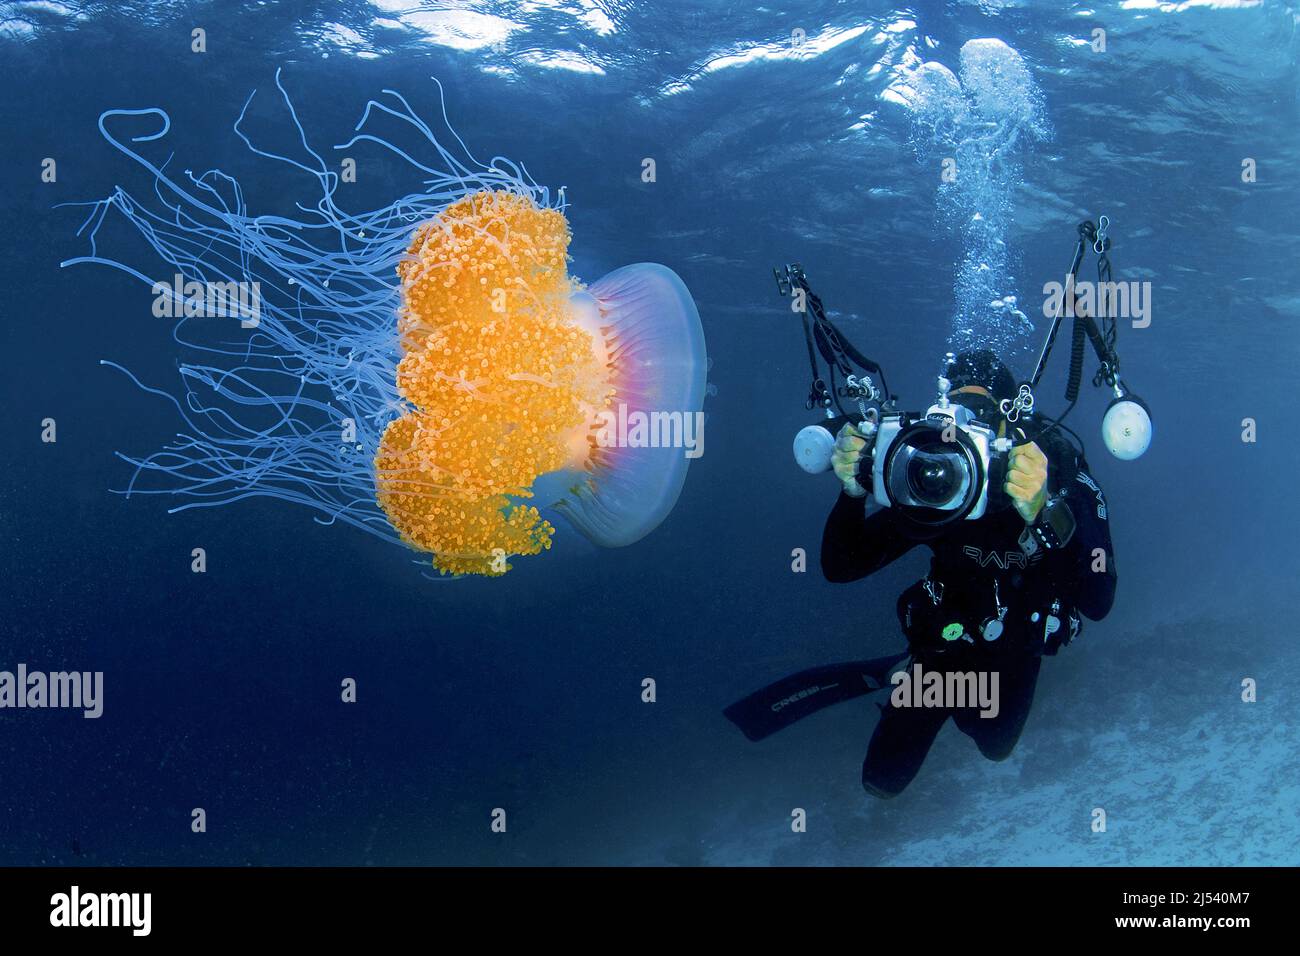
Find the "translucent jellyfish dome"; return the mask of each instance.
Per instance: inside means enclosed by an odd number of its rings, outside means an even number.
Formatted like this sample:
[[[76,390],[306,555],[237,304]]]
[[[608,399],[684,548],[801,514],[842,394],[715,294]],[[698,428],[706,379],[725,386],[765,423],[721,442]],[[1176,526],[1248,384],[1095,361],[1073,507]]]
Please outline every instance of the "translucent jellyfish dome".
[[[396,93],[367,104],[353,138],[335,149],[371,144],[410,164],[420,187],[369,213],[346,213],[336,201],[341,177],[310,145],[277,72],[276,83],[301,142],[302,156],[254,146],[236,120],[235,131],[257,155],[287,165],[318,192],[295,219],[250,212],[238,182],[218,170],[174,176],[114,133],[112,124],[150,120],[163,128],[130,138],[133,145],[164,138],[172,122],[162,109],[108,110],[98,123],[105,139],[146,171],[152,188],[140,199],[121,188],[88,207],[90,254],[63,262],[107,264],[151,285],[155,315],[174,317],[173,337],[193,358],[180,366],[180,393],[143,384],[122,364],[106,362],[174,405],[186,427],[168,447],[145,457],[122,455],[135,469],[125,493],[174,496],[173,512],[265,495],[312,508],[320,521],[345,523],[424,553],[441,574],[500,576],[512,568],[510,558],[550,549],[556,530],[541,510],[549,507],[587,538],[604,548],[633,544],[665,520],[681,493],[690,460],[701,452],[707,356],[699,316],[687,288],[670,268],[650,263],[626,265],[587,287],[568,273],[570,235],[562,190],[556,201],[517,164],[499,157],[481,164],[448,124],[441,137]],[[109,217],[126,220],[169,268],[121,262],[101,251]],[[216,316],[233,316],[221,344],[195,327]],[[397,144],[373,128],[381,119],[417,144]]]

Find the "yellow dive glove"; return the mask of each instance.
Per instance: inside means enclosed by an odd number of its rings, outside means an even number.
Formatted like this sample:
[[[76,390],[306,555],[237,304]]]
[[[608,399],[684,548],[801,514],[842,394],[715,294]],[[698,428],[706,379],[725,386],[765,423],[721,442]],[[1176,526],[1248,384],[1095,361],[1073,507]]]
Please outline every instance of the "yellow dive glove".
[[[1045,455],[1035,443],[1031,442],[1024,445],[1013,447],[1010,452],[1004,488],[1016,509],[1027,524],[1032,524],[1045,504],[1047,497],[1048,462]]]
[[[836,475],[840,480],[846,493],[853,497],[864,497],[868,491],[858,482],[858,467],[867,447],[867,438],[851,423],[846,423],[842,427],[836,437],[834,450],[832,456],[832,466]]]

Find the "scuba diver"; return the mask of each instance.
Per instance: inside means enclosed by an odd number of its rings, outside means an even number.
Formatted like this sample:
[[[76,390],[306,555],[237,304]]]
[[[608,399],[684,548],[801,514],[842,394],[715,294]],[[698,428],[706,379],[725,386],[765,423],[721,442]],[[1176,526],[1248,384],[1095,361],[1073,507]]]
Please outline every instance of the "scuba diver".
[[[896,605],[914,666],[935,674],[997,671],[1000,697],[992,718],[973,707],[883,707],[863,765],[862,784],[870,794],[888,798],[900,793],[916,775],[939,731],[949,716],[989,760],[1004,760],[1013,750],[1030,711],[1042,655],[1053,655],[1081,630],[1080,614],[1098,622],[1108,614],[1117,582],[1104,495],[1087,470],[1086,460],[1054,430],[1010,449],[1003,488],[1010,507],[942,525],[937,533],[893,507],[867,514],[859,469],[867,450],[867,437],[847,421],[837,435],[832,462],[843,489],[826,523],[821,546],[821,567],[828,581],[846,583],[869,576],[924,542],[933,553],[929,574],[904,592]],[[1011,427],[997,408],[1016,394],[1014,377],[990,351],[960,354],[949,371],[947,399],[970,410],[979,422],[997,422],[1000,437]],[[1072,535],[1049,549],[1039,537],[1055,538],[1054,526],[1072,524]]]
[[[1149,409],[1120,377],[1115,318],[1102,311],[1100,327],[1074,289],[1087,250],[1096,253],[1098,283],[1110,282],[1108,218],[1079,223],[1075,252],[1033,375],[1021,383],[990,350],[946,354],[935,401],[925,412],[901,412],[879,365],[865,356],[835,327],[797,262],[775,271],[779,291],[801,317],[812,377],[806,408],[822,410],[823,420],[799,431],[794,443],[795,461],[808,473],[834,472],[842,490],[823,528],[821,567],[828,581],[847,584],[869,576],[922,544],[932,553],[928,574],[901,594],[896,607],[908,650],[881,658],[826,665],[792,674],[730,705],[723,714],[756,742],[826,707],[895,685],[867,748],[861,783],[874,796],[889,798],[901,793],[917,774],[948,717],[993,761],[1011,754],[1029,716],[1042,657],[1054,655],[1082,632],[1082,618],[1101,621],[1111,610],[1117,579],[1105,495],[1091,474],[1080,438],[1063,422],[1077,402],[1086,344],[1091,344],[1100,364],[1092,383],[1114,391],[1101,428],[1104,444],[1115,457],[1128,461],[1143,455],[1153,435]],[[1035,394],[1066,314],[1074,320],[1065,412],[1054,419],[1035,413]],[[980,686],[978,708],[967,690]]]

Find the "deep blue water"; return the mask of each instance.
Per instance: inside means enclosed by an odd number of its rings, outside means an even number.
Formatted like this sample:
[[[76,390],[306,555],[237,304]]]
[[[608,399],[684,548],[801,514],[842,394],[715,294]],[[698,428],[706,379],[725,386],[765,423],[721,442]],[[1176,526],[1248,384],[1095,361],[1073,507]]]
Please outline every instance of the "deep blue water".
[[[1297,8],[1280,3],[796,3],[783,6],[601,2],[422,4],[403,3],[0,3],[4,336],[0,666],[104,671],[105,715],[0,710],[0,864],[1295,863],[1300,851],[1294,603],[1297,454],[1291,412],[1297,359],[1300,125]],[[113,452],[149,453],[177,431],[173,409],[98,362],[115,360],[155,383],[172,380],[182,355],[140,284],[119,272],[58,264],[85,251],[74,203],[152,184],[95,129],[104,109],[162,107],[173,124],[157,156],[239,177],[251,208],[288,214],[311,190],[247,151],[230,129],[251,90],[272,91],[277,68],[313,143],[345,142],[368,99],[394,88],[431,116],[441,81],[451,124],[476,154],[522,161],[539,184],[567,188],[574,274],[590,280],[630,261],[662,261],[680,274],[696,298],[712,360],[707,446],[669,520],[635,547],[601,552],[570,533],[499,580],[428,581],[408,552],[269,498],[169,516],[165,499],[114,496],[131,471]],[[877,711],[865,700],[840,706],[756,746],[721,719],[725,704],[792,669],[899,648],[894,597],[924,570],[920,552],[850,588],[789,570],[792,548],[815,550],[837,486],[791,465],[790,436],[811,419],[801,333],[773,285],[771,266],[799,259],[842,327],[888,368],[890,385],[913,407],[925,401],[959,315],[964,234],[937,174],[943,150],[886,91],[921,60],[957,69],[964,42],[996,37],[1024,58],[1041,137],[1022,135],[1010,173],[984,183],[1005,214],[1005,284],[1042,328],[1039,288],[1067,265],[1079,219],[1110,216],[1116,277],[1153,283],[1152,325],[1119,329],[1124,368],[1156,414],[1156,442],[1136,463],[1109,458],[1096,436],[1107,395],[1088,386],[1072,418],[1110,501],[1120,588],[1113,613],[1045,667],[1034,712],[1013,758],[991,765],[949,726],[906,795],[882,805],[861,793],[858,768]],[[398,175],[382,169],[348,195],[363,210],[394,201]],[[267,97],[249,115],[263,142],[289,142],[293,130]],[[1050,411],[1062,408],[1063,346],[1043,389]],[[1036,335],[1006,344],[1019,374],[1029,373]],[[112,254],[147,256],[137,237],[118,229]],[[791,807],[809,810],[809,832],[790,832]],[[358,680],[358,703],[338,702],[343,677]],[[489,831],[491,808],[508,809],[508,833]],[[1242,677],[1258,680],[1258,703],[1239,702]],[[193,807],[207,810],[208,833],[190,833]],[[1096,806],[1112,821],[1105,835],[1088,830]],[[207,550],[208,572],[190,573],[193,547]],[[208,52],[190,52],[192,28],[206,29]],[[657,680],[658,702],[641,703],[642,678]],[[41,443],[42,419],[57,420],[58,442]],[[57,182],[41,182],[44,158],[57,160]],[[657,181],[641,181],[643,158],[656,158]],[[1258,441],[1242,442],[1242,419],[1257,421]],[[1105,53],[1088,45],[1095,27],[1107,31]]]

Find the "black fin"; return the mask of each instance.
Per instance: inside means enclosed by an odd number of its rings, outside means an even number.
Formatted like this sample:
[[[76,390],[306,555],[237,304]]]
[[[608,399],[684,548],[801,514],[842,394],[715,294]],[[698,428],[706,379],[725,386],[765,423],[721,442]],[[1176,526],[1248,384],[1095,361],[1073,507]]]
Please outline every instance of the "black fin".
[[[752,741],[758,741],[824,708],[880,689],[884,686],[892,669],[909,655],[905,653],[874,659],[826,665],[798,672],[753,693],[726,708],[723,713]]]

